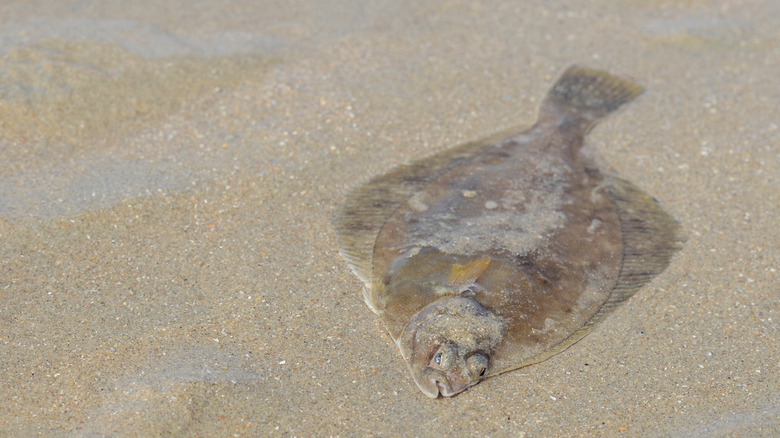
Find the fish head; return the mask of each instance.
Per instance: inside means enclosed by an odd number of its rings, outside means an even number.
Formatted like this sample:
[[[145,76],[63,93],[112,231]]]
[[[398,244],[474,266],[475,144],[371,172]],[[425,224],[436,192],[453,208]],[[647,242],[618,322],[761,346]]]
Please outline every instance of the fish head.
[[[400,337],[399,344],[402,354],[406,358],[413,378],[422,392],[429,397],[435,398],[441,395],[446,397],[455,395],[476,384],[490,373],[491,351],[502,342],[505,324],[502,319],[471,298],[458,296],[437,301],[427,306],[414,317]]]
[[[447,397],[455,395],[476,384],[485,376],[489,365],[489,357],[482,352],[471,352],[454,344],[446,343],[439,346],[429,364],[425,367],[416,367],[412,369],[413,378],[422,392],[434,399],[440,395]]]

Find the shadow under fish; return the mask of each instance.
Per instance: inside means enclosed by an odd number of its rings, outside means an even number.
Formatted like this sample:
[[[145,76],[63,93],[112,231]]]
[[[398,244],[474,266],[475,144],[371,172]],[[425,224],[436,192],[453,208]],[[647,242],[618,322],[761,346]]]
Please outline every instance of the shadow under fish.
[[[507,132],[459,146],[401,167],[374,179],[350,193],[336,221],[341,254],[364,283],[365,302],[379,316],[407,362],[416,384],[427,397],[452,396],[488,377],[542,361],[577,342],[613,310],[666,268],[680,244],[679,225],[654,199],[629,182],[601,171],[591,157],[581,152],[585,136],[598,121],[642,93],[643,87],[602,71],[572,65],[563,74],[544,98],[537,121],[529,130]]]

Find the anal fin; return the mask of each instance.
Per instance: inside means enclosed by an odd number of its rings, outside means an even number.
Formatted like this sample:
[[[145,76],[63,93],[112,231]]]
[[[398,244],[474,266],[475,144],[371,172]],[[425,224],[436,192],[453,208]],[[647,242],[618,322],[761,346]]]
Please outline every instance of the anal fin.
[[[609,181],[609,191],[618,212],[623,243],[623,258],[620,272],[615,285],[606,301],[586,324],[572,336],[574,340],[567,345],[571,345],[591,330],[593,326],[602,320],[611,312],[659,274],[665,270],[674,254],[681,249],[684,240],[680,235],[680,224],[664,210],[657,201],[630,182],[613,176]]]
[[[623,242],[623,258],[620,272],[615,285],[607,299],[591,318],[578,330],[561,342],[527,362],[502,371],[502,373],[541,362],[563,351],[584,337],[610,313],[636,293],[642,287],[648,283],[656,276],[665,270],[674,254],[681,249],[684,238],[680,236],[680,224],[664,210],[656,200],[628,181],[615,177],[609,179],[608,190],[617,209]]]

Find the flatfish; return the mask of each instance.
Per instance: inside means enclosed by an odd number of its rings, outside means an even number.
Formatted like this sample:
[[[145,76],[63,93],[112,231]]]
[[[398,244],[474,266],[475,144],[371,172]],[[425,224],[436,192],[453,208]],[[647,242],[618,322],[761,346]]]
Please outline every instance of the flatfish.
[[[585,136],[599,120],[644,92],[641,86],[608,73],[579,66],[568,67],[543,100],[536,123],[529,130],[511,130],[479,141],[468,143],[397,168],[351,191],[336,221],[341,254],[364,284],[364,301],[379,316],[403,356],[418,387],[427,397],[453,396],[486,378],[539,362],[567,348],[587,334],[597,323],[665,268],[680,244],[678,223],[651,197],[631,183],[601,170],[591,155],[582,150]]]

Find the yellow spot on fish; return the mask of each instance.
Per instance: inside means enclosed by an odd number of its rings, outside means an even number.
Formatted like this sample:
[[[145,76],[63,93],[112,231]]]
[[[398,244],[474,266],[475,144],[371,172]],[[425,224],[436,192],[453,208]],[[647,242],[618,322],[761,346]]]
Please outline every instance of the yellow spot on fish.
[[[448,284],[454,286],[466,286],[475,282],[482,276],[489,266],[491,262],[491,258],[486,257],[463,264],[455,264],[452,269],[447,281]]]

